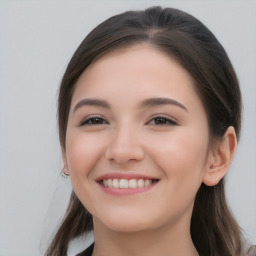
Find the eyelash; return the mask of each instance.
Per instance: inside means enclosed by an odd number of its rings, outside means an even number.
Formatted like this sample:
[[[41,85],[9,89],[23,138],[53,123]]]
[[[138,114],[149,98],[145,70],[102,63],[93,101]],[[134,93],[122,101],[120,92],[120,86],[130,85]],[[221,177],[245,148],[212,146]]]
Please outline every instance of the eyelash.
[[[161,126],[177,125],[179,124],[175,121],[169,118],[162,116],[156,116],[146,123],[146,124],[151,125],[151,122],[154,121],[155,123],[152,125]],[[156,121],[157,119],[158,121],[161,120],[160,123],[156,124]]]
[[[166,126],[171,125],[177,125],[179,124],[175,121],[169,118],[167,118],[163,116],[156,116],[146,123],[146,125]],[[95,126],[109,124],[104,118],[97,116],[92,116],[94,117],[90,117],[81,122],[82,123],[78,126],[90,125],[91,126]],[[160,121],[160,123],[158,123],[157,125],[156,120]],[[153,121],[156,123],[152,124],[152,122]],[[96,121],[96,123],[93,123],[93,121]]]
[[[105,119],[99,116],[91,116],[93,117],[89,117],[82,121],[80,125],[79,126],[87,125],[94,126],[100,125],[109,124],[106,120],[103,120]],[[97,123],[92,123],[94,121]],[[99,120],[101,122],[99,123],[98,123]]]

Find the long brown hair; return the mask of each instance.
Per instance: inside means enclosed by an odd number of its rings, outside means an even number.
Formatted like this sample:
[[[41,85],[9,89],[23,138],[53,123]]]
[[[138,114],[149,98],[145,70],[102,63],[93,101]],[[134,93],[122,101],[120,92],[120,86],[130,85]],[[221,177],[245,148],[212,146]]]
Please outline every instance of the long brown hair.
[[[230,61],[224,49],[215,37],[202,23],[192,16],[179,10],[170,8],[153,7],[142,11],[130,11],[111,17],[96,27],[84,40],[78,48],[69,63],[62,80],[59,93],[58,108],[59,136],[62,149],[65,150],[65,140],[68,116],[72,97],[77,80],[86,68],[99,57],[118,48],[125,47],[143,42],[150,44],[174,58],[188,71],[195,81],[197,91],[207,111],[211,136],[222,137],[229,126],[234,126],[238,138],[240,133],[241,117],[241,96],[237,77]],[[210,187],[202,184],[196,196],[191,222],[191,234],[195,247],[201,256],[236,256],[241,255],[241,236],[240,229],[230,211],[225,198],[224,182],[222,179],[216,186]],[[88,231],[93,229],[92,217],[81,203],[73,192],[71,196],[69,207],[62,223],[46,253],[49,256],[61,256],[66,255],[69,241],[74,238]]]

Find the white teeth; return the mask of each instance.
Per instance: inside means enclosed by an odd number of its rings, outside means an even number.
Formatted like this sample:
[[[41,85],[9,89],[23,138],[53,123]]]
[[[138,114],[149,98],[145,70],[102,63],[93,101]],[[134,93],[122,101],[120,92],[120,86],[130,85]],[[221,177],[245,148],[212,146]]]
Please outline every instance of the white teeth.
[[[144,180],[143,179],[139,179],[137,183],[137,186],[140,188],[144,187]]]
[[[136,179],[133,179],[129,180],[129,188],[137,188],[137,180]]]
[[[131,180],[125,179],[104,179],[101,183],[106,187],[118,189],[118,188],[122,189],[133,188],[141,188],[150,186],[157,181],[155,179],[153,183],[153,180],[145,179],[147,180],[139,179],[129,179]]]
[[[152,185],[152,180],[145,180],[145,182],[144,186],[147,187],[151,185]]]
[[[108,179],[107,182],[107,186],[111,188],[112,186],[112,179]]]
[[[128,180],[126,179],[121,179],[119,182],[119,188],[123,188],[121,189],[125,188],[128,188],[129,187]]]
[[[104,179],[103,182],[103,184],[106,188],[108,185],[108,180]]]
[[[112,186],[114,188],[119,188],[119,183],[118,179],[113,179]]]

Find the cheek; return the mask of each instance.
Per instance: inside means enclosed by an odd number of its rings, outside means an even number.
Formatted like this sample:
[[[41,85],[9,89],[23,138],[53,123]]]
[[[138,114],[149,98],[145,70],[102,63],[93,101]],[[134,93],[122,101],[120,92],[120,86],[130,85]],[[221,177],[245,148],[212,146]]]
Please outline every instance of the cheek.
[[[180,129],[179,131],[172,134],[169,134],[164,138],[160,140],[156,140],[152,142],[156,149],[152,154],[154,154],[157,163],[164,172],[166,176],[169,176],[173,179],[178,179],[182,182],[191,179],[202,177],[202,173],[206,162],[207,151],[208,145],[208,136],[207,132],[198,132],[191,129]],[[157,146],[160,141],[163,142],[161,146]]]
[[[176,213],[178,217],[187,207],[192,206],[197,192],[203,180],[207,151],[207,138],[204,134],[191,136],[193,134],[186,133],[187,135],[178,136],[178,134],[166,141],[163,147],[162,145],[160,152],[159,150],[154,152],[155,156],[155,160],[157,164],[162,170],[166,180],[164,189],[166,196],[166,200],[176,206]]]
[[[76,133],[74,131],[67,133],[66,140],[66,155],[68,166],[70,170],[70,177],[73,189],[78,197],[79,199],[89,212],[94,212],[94,206],[95,196],[92,192],[95,186],[94,181],[92,177],[94,168],[98,163],[102,155],[102,150],[103,146],[99,139],[92,136],[88,136],[88,134]]]
[[[71,178],[77,175],[88,175],[93,168],[94,165],[96,164],[102,153],[102,143],[98,143],[100,142],[92,136],[88,136],[88,134],[84,134],[78,133],[72,132],[74,133],[67,134],[66,143],[66,154],[68,165],[70,169],[71,174]]]

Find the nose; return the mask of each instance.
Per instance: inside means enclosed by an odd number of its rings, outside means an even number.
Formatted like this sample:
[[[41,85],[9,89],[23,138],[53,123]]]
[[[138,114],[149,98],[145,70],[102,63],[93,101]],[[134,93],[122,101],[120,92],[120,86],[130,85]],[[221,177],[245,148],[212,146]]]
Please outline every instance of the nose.
[[[112,133],[109,144],[106,149],[105,154],[106,159],[114,161],[119,164],[124,164],[133,161],[139,161],[143,159],[144,155],[143,147],[138,138],[139,138],[138,132],[137,132],[133,129],[127,125],[123,125],[123,126],[118,128]]]

